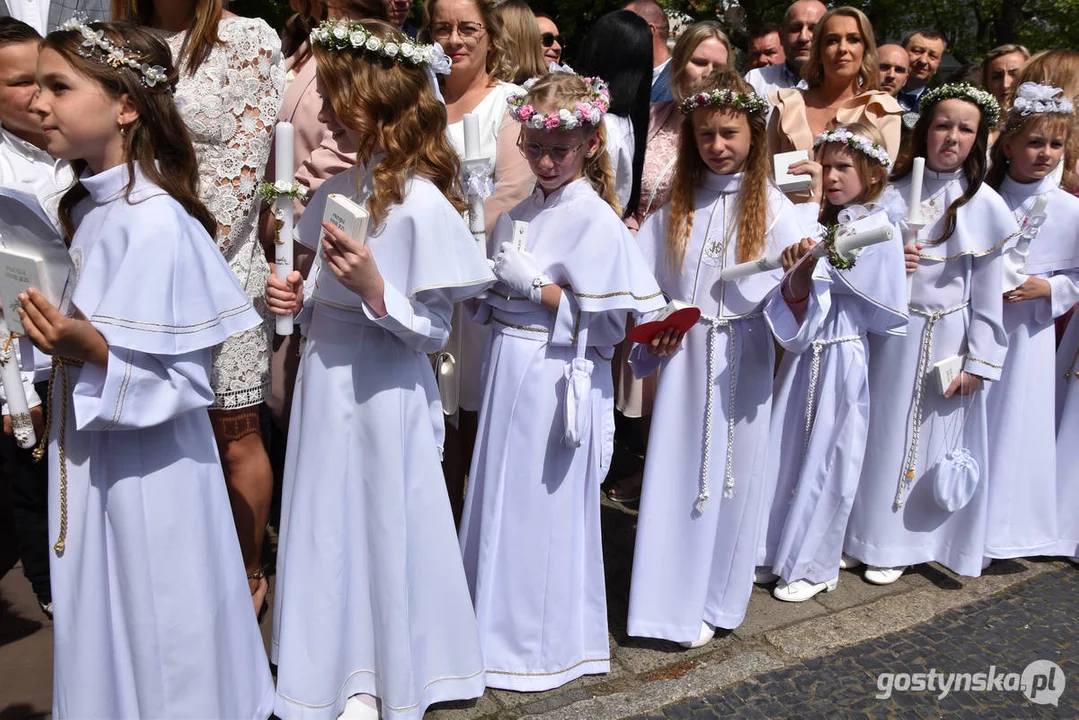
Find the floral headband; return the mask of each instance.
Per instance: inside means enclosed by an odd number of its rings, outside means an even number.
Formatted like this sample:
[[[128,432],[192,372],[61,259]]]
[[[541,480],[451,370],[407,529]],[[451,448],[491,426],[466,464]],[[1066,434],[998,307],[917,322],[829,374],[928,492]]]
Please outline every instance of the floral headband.
[[[105,36],[103,30],[95,30],[83,20],[76,17],[65,22],[58,28],[63,31],[74,31],[79,33],[83,39],[77,53],[83,57],[90,57],[98,52],[98,60],[114,69],[119,70],[125,67],[139,73],[142,84],[147,87],[154,88],[159,84],[164,84],[171,93],[173,89],[168,83],[168,70],[160,65],[150,65],[140,62],[138,58],[125,49],[114,44]]]
[[[1074,114],[1074,105],[1064,94],[1063,89],[1047,85],[1030,82],[1025,82],[1018,89],[1011,108],[1011,113],[1023,116],[1045,113]]]
[[[683,100],[679,105],[679,109],[682,114],[688,115],[700,108],[729,108],[748,113],[758,113],[765,112],[768,107],[768,102],[754,92],[742,93],[734,92],[728,89],[699,92]]]
[[[922,115],[932,106],[938,102],[948,99],[961,99],[977,105],[989,126],[995,126],[1000,120],[1000,107],[995,97],[987,91],[974,87],[967,83],[948,83],[927,92],[923,95],[919,104],[919,110]]]
[[[592,97],[586,102],[578,102],[573,111],[561,109],[551,114],[540,113],[531,105],[525,103],[527,92],[510,95],[507,100],[511,117],[526,127],[534,129],[557,130],[571,130],[584,126],[597,127],[608,110],[610,103],[610,94],[605,82],[597,77],[584,77],[592,92]],[[524,84],[526,91],[531,89],[536,81],[531,81]]]
[[[397,41],[390,39],[383,39],[369,32],[360,22],[348,20],[327,20],[320,23],[310,34],[311,45],[319,45],[333,51],[362,51],[396,63],[402,63],[415,67],[432,70],[439,74],[449,74],[451,63],[439,44],[429,45],[417,43],[410,40]]]
[[[861,153],[888,170],[891,164],[891,160],[886,149],[877,144],[867,137],[850,132],[846,127],[819,133],[814,142],[814,149],[826,144],[841,144],[850,149]]]

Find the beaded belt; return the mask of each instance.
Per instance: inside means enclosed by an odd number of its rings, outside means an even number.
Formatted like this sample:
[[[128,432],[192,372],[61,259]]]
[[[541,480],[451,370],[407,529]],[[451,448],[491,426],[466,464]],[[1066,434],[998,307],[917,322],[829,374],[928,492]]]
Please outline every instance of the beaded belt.
[[[698,322],[708,326],[707,380],[702,462],[698,497],[696,503],[697,512],[702,512],[704,504],[709,498],[708,480],[710,467],[712,421],[715,392],[715,366],[716,344],[719,331],[723,329],[728,331],[729,337],[727,357],[729,377],[729,394],[727,418],[727,443],[724,473],[725,482],[724,497],[732,498],[735,484],[732,470],[735,427],[736,393],[736,354],[734,322],[762,317],[762,312],[732,318],[719,318],[702,315]]]
[[[901,474],[894,502],[894,508],[901,509],[905,501],[904,494],[909,488],[913,481],[919,453],[920,429],[922,424],[925,400],[925,386],[932,357],[933,336],[936,324],[945,317],[968,307],[969,301],[948,310],[930,312],[911,306],[910,312],[926,318],[926,324],[923,330],[917,366],[914,390],[914,406],[912,420],[912,438],[907,453],[905,467]]]
[[[812,351],[812,357],[808,396],[805,418],[805,434],[802,455],[803,461],[807,453],[811,430],[814,421],[817,390],[819,379],[822,352],[825,348],[842,343],[861,340],[862,335],[851,335],[830,339],[815,340],[811,343]]]
[[[60,526],[58,538],[53,548],[57,553],[64,553],[67,529],[67,474],[65,450],[65,435],[68,395],[67,367],[83,367],[83,361],[53,356],[49,382],[48,405],[49,410],[46,420],[46,427],[37,447],[32,454],[34,460],[39,461],[44,457],[48,443],[51,430],[54,406],[54,384],[59,370],[61,399],[60,406],[60,424],[58,430],[58,448],[60,483]]]

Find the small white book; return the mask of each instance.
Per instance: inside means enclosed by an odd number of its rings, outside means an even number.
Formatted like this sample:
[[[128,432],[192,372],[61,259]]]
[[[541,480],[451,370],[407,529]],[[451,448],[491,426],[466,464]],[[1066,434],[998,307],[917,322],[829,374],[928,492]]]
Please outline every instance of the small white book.
[[[524,221],[513,221],[513,245],[519,250],[526,251],[527,244],[529,223]]]
[[[0,248],[0,301],[3,307],[5,320],[10,331],[20,334],[27,333],[18,312],[21,305],[17,297],[31,287],[39,291],[54,304],[59,304],[59,299],[55,297],[50,286],[44,258]]]
[[[335,226],[361,245],[365,244],[369,215],[365,209],[344,195],[336,194],[330,194],[327,198],[323,217],[323,221]]]
[[[966,358],[966,354],[958,354],[937,362],[932,365],[932,371],[936,377],[939,391],[943,395],[957,376],[962,372],[963,366]]]
[[[810,153],[806,150],[797,150],[778,154],[773,157],[776,184],[782,192],[787,193],[805,190],[812,186],[812,178],[808,175],[790,175],[789,170],[790,166],[798,162],[810,159]]]

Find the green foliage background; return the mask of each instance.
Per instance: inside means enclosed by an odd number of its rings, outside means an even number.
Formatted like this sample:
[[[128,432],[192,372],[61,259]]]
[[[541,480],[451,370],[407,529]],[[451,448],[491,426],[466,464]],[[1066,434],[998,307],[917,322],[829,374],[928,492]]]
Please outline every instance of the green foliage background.
[[[949,50],[965,61],[978,61],[988,50],[1005,43],[1022,43],[1033,51],[1074,46],[1079,35],[1079,0],[913,0],[853,0],[849,4],[864,10],[873,23],[878,42],[899,40],[908,30],[923,26],[937,27],[949,39]],[[780,21],[790,0],[659,0],[661,5],[687,14],[696,19],[718,18],[727,28],[736,46],[745,47],[747,25]],[[532,0],[533,10],[545,12],[556,18],[560,30],[568,39],[567,53],[572,61],[573,45],[582,41],[591,22],[602,14],[622,7],[626,0]],[[263,17],[275,27],[281,27],[289,12],[288,0],[234,0],[229,7],[238,14]],[[423,0],[416,0],[413,9],[413,22],[418,25]]]

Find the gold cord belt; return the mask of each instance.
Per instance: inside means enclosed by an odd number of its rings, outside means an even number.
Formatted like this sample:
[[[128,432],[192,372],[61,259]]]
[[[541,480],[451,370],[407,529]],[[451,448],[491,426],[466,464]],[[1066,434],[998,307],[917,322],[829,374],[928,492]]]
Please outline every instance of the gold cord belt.
[[[67,474],[65,450],[65,437],[68,397],[68,384],[67,367],[82,367],[83,361],[54,356],[50,372],[48,398],[47,405],[49,410],[44,432],[32,454],[34,461],[39,461],[44,457],[50,437],[54,407],[54,393],[55,383],[58,373],[60,381],[60,423],[58,429],[58,448],[60,483],[60,526],[58,539],[52,548],[58,553],[64,553],[67,530]]]

